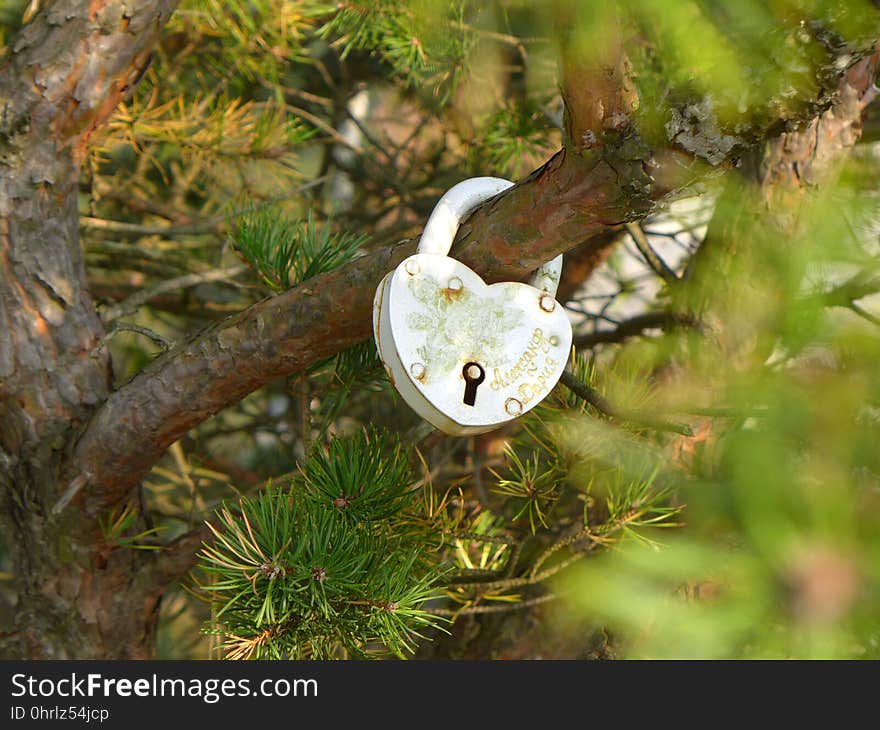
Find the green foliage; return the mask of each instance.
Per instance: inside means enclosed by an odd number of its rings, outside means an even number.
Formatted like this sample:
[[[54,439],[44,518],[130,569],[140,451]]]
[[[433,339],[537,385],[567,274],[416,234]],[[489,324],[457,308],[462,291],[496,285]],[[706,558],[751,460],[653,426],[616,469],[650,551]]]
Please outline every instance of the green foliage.
[[[620,5],[633,30],[649,40],[632,54],[631,59],[640,82],[640,122],[646,138],[661,140],[687,126],[689,114],[715,120],[723,146],[752,141],[737,139],[744,122],[789,118],[800,110],[798,99],[815,97],[821,86],[836,71],[827,64],[827,44],[851,44],[855,49],[880,27],[880,14],[868,1],[840,2],[813,1],[768,3],[757,0],[730,2],[711,0],[687,0],[671,3],[660,0],[628,0]],[[581,22],[584,34],[600,31],[587,16]],[[689,104],[683,115],[669,112],[670,106]],[[701,153],[710,161],[715,151],[707,147]]]
[[[397,444],[390,451],[381,449],[382,444],[374,437],[357,436],[349,440],[332,440],[326,453],[322,450],[314,452],[301,468],[302,477],[307,488],[322,496],[338,510],[343,517],[357,522],[386,519],[400,512],[405,505],[412,502],[413,494],[408,457]]]
[[[494,489],[497,494],[514,499],[514,503],[521,502],[512,518],[514,522],[524,515],[528,517],[531,532],[535,533],[539,525],[548,528],[545,511],[552,506],[558,496],[559,483],[561,475],[556,472],[554,465],[541,463],[538,454],[534,453],[531,459],[521,459],[515,450],[508,448],[505,454],[511,474],[506,478],[502,478],[496,474],[497,482]]]
[[[98,520],[103,534],[104,541],[112,548],[125,548],[145,550],[161,550],[161,545],[149,542],[149,538],[159,532],[161,528],[153,527],[137,532],[133,532],[138,524],[140,516],[136,507],[133,503],[129,502],[121,509]]]
[[[544,114],[530,104],[515,104],[507,102],[491,113],[480,127],[479,144],[473,146],[471,165],[476,169],[490,169],[501,175],[516,179],[527,173],[553,151],[551,128]]]
[[[315,20],[331,11],[333,6],[328,3],[304,1],[294,2],[287,0],[250,0],[246,3],[231,3],[220,0],[188,0],[176,17],[182,23],[196,23],[202,29],[205,41],[215,46],[214,53],[206,54],[211,61],[211,71],[219,76],[228,78],[230,68],[235,68],[244,79],[253,80],[263,76],[277,81],[282,66],[277,62],[283,59],[306,61],[306,51],[301,43],[307,38],[310,26]]]
[[[679,335],[633,346],[629,357],[676,374],[668,385],[654,385],[655,398],[666,409],[708,413],[699,437],[667,453],[662,472],[678,472],[674,499],[685,504],[686,529],[658,545],[628,540],[617,551],[576,567],[556,585],[571,598],[567,608],[613,628],[625,656],[677,658],[877,658],[880,629],[877,607],[880,518],[876,496],[880,466],[877,445],[880,441],[877,319],[857,305],[867,292],[876,293],[876,255],[858,234],[840,235],[849,217],[863,218],[874,204],[858,187],[859,176],[844,175],[836,188],[809,198],[800,211],[801,227],[787,238],[779,237],[776,219],[741,218],[740,212],[752,191],[732,182],[715,212],[716,231],[738,241],[766,241],[766,247],[722,251],[713,263],[725,278],[712,277],[702,292],[705,317],[724,324],[712,338]],[[631,470],[638,464],[639,454],[620,450],[621,463]],[[572,431],[569,443],[580,443],[588,432]],[[834,274],[834,283],[806,272]]]
[[[416,507],[417,490],[413,488],[408,459],[399,446],[371,431],[346,439],[332,440],[328,452],[317,450],[308,458],[288,488],[270,486],[255,498],[241,500],[235,513],[227,507],[218,511],[218,527],[212,527],[216,540],[205,546],[200,556],[201,567],[208,577],[200,589],[214,607],[214,631],[223,635],[227,658],[326,658],[379,656],[386,651],[402,657],[425,628],[438,626],[438,620],[423,609],[424,603],[439,594],[434,586],[444,571],[429,551],[425,533],[415,528],[408,511]]]
[[[396,0],[380,0],[367,3],[340,3],[337,11],[320,27],[319,36],[333,40],[341,49],[342,59],[355,50],[366,51],[376,55],[408,86],[416,88],[428,86],[445,101],[453,89],[462,71],[470,40],[462,25],[466,2],[434,2],[423,0],[415,3]]]
[[[274,206],[251,210],[237,217],[233,224],[233,236],[236,248],[256,271],[267,288],[276,293],[284,291],[309,279],[337,268],[352,258],[367,237],[344,232],[333,233],[330,221],[319,227],[310,214],[306,220],[293,222]]]
[[[18,30],[23,22],[23,16],[28,6],[32,4],[29,0],[5,0],[0,6],[0,45],[5,45],[8,36]]]

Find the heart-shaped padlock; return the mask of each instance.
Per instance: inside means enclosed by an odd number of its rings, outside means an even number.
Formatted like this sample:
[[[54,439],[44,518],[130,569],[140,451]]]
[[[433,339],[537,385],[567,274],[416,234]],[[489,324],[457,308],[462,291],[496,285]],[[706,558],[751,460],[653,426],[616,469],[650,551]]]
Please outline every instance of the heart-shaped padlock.
[[[439,201],[426,224],[416,254],[406,259],[380,283],[374,299],[373,322],[376,345],[390,380],[410,407],[435,427],[451,435],[477,434],[492,430],[530,410],[548,395],[563,373],[571,346],[572,331],[569,319],[555,298],[562,262],[561,255],[538,270],[529,284],[508,281],[488,285],[473,270],[447,255],[463,217],[481,203],[513,185],[510,181],[491,177],[469,179],[451,188]]]

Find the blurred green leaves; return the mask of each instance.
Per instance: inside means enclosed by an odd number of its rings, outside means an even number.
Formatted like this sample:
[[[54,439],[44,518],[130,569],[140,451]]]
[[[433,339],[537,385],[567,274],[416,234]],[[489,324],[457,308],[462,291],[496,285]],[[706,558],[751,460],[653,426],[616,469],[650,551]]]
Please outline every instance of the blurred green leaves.
[[[880,323],[851,306],[876,291],[876,258],[871,241],[855,235],[847,220],[860,217],[859,206],[877,207],[865,180],[832,167],[822,177],[826,187],[804,191],[779,181],[731,180],[716,208],[702,255],[712,263],[681,284],[692,298],[679,297],[703,313],[709,336],[673,334],[617,350],[602,366],[604,372],[624,371],[636,359],[652,370],[654,405],[663,412],[706,413],[696,438],[650,445],[626,438],[603,424],[573,422],[564,427],[562,440],[579,455],[572,474],[592,472],[601,464],[614,464],[634,475],[653,462],[660,482],[671,488],[685,526],[645,546],[643,539],[621,541],[615,551],[581,563],[554,583],[577,613],[610,627],[624,656],[676,658],[876,658],[880,649],[880,438]]]
[[[275,293],[280,293],[308,279],[330,271],[350,260],[365,240],[365,236],[343,232],[334,234],[330,220],[319,227],[310,214],[305,220],[292,221],[276,205],[252,209],[237,217],[232,224],[234,245],[259,275],[265,286]]]
[[[691,657],[716,658],[844,658],[877,657],[880,628],[880,496],[877,465],[880,428],[861,417],[867,400],[877,398],[875,360],[862,363],[868,370],[831,373],[778,372],[740,381],[729,393],[747,386],[749,402],[763,404],[762,411],[722,432],[695,472],[682,475],[677,497],[688,504],[683,516],[689,526],[647,548],[635,541],[623,543],[618,551],[580,565],[556,584],[577,609],[615,629],[627,656],[676,658]],[[871,388],[866,388],[865,376],[873,376]]]

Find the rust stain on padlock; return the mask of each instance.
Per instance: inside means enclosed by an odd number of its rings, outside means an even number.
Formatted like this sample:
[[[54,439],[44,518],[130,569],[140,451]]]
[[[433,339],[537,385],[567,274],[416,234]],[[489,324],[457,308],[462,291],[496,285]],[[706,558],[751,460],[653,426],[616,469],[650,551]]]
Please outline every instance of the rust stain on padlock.
[[[447,287],[441,289],[441,294],[447,303],[458,301],[461,297],[464,290],[463,283],[459,277],[455,276],[449,280]]]
[[[414,363],[410,368],[410,372],[415,379],[423,383],[425,382],[426,376],[427,371],[425,367],[422,363]]]
[[[380,359],[385,365],[379,346],[381,331],[381,318],[383,299],[384,298],[381,294],[383,291],[383,287],[381,284],[374,302],[374,308],[376,312],[376,315],[374,319],[374,335],[377,346],[377,353]]]
[[[455,289],[448,287],[440,289],[442,297],[447,303],[458,301],[461,297],[464,290],[461,288]]]

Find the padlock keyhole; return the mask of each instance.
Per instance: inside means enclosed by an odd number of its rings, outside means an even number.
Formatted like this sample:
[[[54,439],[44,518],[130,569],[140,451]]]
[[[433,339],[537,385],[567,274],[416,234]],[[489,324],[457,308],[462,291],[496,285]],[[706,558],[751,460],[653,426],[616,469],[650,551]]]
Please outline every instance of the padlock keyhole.
[[[485,372],[482,366],[474,362],[470,362],[464,365],[462,373],[466,384],[465,387],[463,403],[472,407],[475,403],[478,386],[485,380]]]

